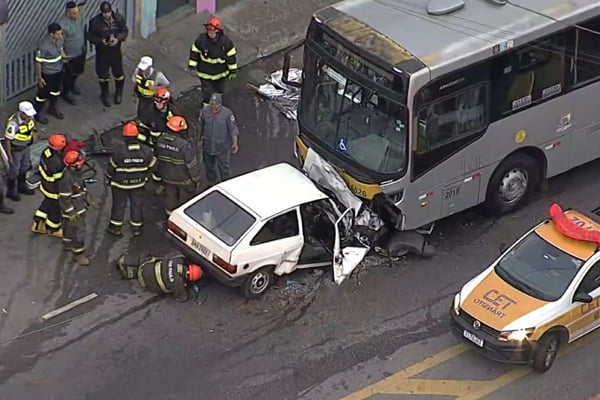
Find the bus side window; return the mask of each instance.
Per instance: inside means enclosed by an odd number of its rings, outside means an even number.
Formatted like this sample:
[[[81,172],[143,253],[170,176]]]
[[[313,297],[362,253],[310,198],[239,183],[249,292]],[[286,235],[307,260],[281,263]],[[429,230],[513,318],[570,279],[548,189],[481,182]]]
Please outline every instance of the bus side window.
[[[577,54],[575,75],[573,84],[580,84],[596,79],[600,76],[600,35],[581,29],[577,29]],[[600,17],[579,25],[596,32],[600,31]]]

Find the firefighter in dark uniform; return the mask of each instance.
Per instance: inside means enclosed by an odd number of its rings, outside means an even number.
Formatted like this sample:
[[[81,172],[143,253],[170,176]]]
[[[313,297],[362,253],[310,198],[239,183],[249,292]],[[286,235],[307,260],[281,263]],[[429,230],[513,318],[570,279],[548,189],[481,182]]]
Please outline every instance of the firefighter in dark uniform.
[[[59,201],[63,222],[63,250],[72,252],[74,260],[81,266],[88,266],[90,263],[90,259],[85,253],[85,237],[86,233],[85,214],[88,208],[87,191],[81,169],[85,161],[79,152],[71,150],[66,152],[63,158],[63,162],[66,167],[65,173],[58,183],[59,195]]]
[[[101,91],[101,101],[105,107],[110,107],[109,95],[110,71],[115,80],[116,91],[114,97],[115,104],[120,104],[122,100],[122,94],[125,81],[122,58],[121,43],[126,40],[128,34],[128,30],[125,19],[121,14],[113,11],[110,2],[103,1],[100,8],[101,12],[89,21],[88,36],[89,41],[95,45],[96,50],[95,65]]]
[[[158,175],[165,186],[166,204],[165,212],[169,216],[173,210],[193,196],[200,182],[200,165],[195,153],[190,143],[177,134],[179,132],[187,130],[187,123],[184,117],[178,116],[174,116],[167,122],[168,132],[159,137],[156,147],[156,153],[158,160]]]
[[[191,70],[195,70],[201,81],[203,100],[203,105],[207,105],[213,92],[224,94],[225,85],[225,81],[233,79],[237,76],[237,72],[236,49],[233,43],[223,32],[223,24],[218,18],[213,16],[205,24],[206,32],[199,35],[191,48],[188,66]]]
[[[31,195],[35,192],[26,186],[26,173],[31,169],[30,148],[36,137],[36,126],[34,120],[36,112],[32,104],[27,101],[19,102],[18,112],[9,117],[4,136],[4,143],[10,167],[7,173],[7,197],[14,201],[20,201],[20,193]]]
[[[142,111],[138,116],[137,124],[140,131],[140,135],[138,138],[146,144],[154,148],[156,141],[160,135],[167,131],[167,121],[176,114],[175,110],[172,104],[170,92],[165,88],[160,88],[155,93],[153,97],[153,106]]]
[[[58,189],[58,182],[64,176],[65,166],[63,162],[62,152],[67,143],[66,137],[61,134],[54,134],[49,137],[48,146],[42,153],[38,169],[41,176],[40,190],[44,197],[42,202],[34,214],[34,221],[30,231],[37,233],[48,233],[51,237],[63,238],[63,232],[61,228],[61,210],[58,201],[59,196]]]
[[[183,255],[177,254],[172,254],[161,258],[149,256],[137,260],[123,254],[117,261],[117,265],[121,272],[123,277],[127,279],[133,279],[137,277],[139,283],[145,290],[156,293],[165,294],[174,294],[176,302],[186,302],[189,298],[189,293],[187,287],[188,282],[193,282],[201,279],[203,272],[199,265],[188,263]]]
[[[106,173],[108,183],[111,187],[113,200],[110,221],[107,231],[116,236],[121,236],[125,210],[128,200],[130,204],[130,223],[134,236],[140,236],[143,223],[143,212],[144,190],[148,176],[155,167],[157,161],[151,148],[139,143],[136,137],[139,132],[134,122],[129,122],[123,126],[124,141],[116,148],[111,156]]]
[[[48,35],[40,44],[35,54],[35,69],[38,82],[38,90],[35,99],[37,110],[36,120],[43,124],[48,123],[48,119],[43,113],[43,107],[47,100],[50,100],[49,114],[59,119],[64,119],[64,116],[57,106],[58,99],[61,94],[63,63],[63,58],[65,55],[63,49],[63,36],[62,27],[57,23],[51,23],[48,27]]]
[[[148,56],[143,56],[140,61],[132,77],[132,81],[135,87],[134,92],[138,100],[138,105],[137,112],[138,118],[145,109],[152,107],[154,95],[158,89],[163,88],[167,89],[170,83],[164,74],[153,67],[153,59]]]

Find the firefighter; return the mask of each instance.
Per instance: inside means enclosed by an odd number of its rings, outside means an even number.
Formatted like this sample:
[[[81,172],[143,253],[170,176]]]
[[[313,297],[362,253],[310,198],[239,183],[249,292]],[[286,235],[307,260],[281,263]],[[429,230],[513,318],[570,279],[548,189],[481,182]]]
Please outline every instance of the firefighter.
[[[238,151],[238,141],[239,129],[234,115],[232,111],[226,107],[222,106],[222,99],[220,94],[215,93],[211,96],[210,105],[203,107],[199,119],[202,136],[202,140],[203,158],[205,166],[207,178],[209,186],[230,178],[230,165],[231,153],[236,154]]]
[[[175,113],[172,105],[170,92],[165,88],[159,88],[155,93],[153,97],[153,106],[142,111],[138,116],[138,129],[140,129],[141,134],[139,139],[153,148],[156,141],[161,134],[167,131],[166,123]]]
[[[20,201],[20,193],[30,195],[35,194],[33,190],[27,187],[26,182],[26,173],[31,169],[30,148],[36,137],[36,127],[34,118],[37,113],[33,105],[27,101],[19,102],[18,112],[9,117],[4,136],[5,140],[6,152],[9,162],[10,167],[7,173],[7,197],[14,201]]]
[[[178,132],[187,130],[187,122],[184,117],[178,116],[174,116],[167,121],[168,132],[159,137],[156,147],[156,152],[158,159],[158,173],[165,187],[166,203],[165,211],[168,216],[179,205],[188,200],[195,192],[200,181],[200,168],[198,160],[191,144],[178,135]]]
[[[38,88],[35,101],[37,109],[36,120],[43,124],[48,124],[48,119],[43,113],[43,108],[47,100],[50,100],[49,114],[61,120],[65,117],[57,107],[58,98],[61,93],[63,62],[64,53],[63,48],[63,34],[62,27],[57,23],[51,23],[48,27],[48,35],[40,44],[35,54],[35,71],[38,83]]]
[[[130,223],[134,236],[140,236],[143,224],[143,205],[144,189],[149,175],[154,168],[157,161],[153,153],[152,149],[138,142],[137,137],[139,133],[135,122],[128,122],[123,128],[124,141],[116,148],[111,156],[106,172],[107,182],[111,187],[113,201],[112,205],[110,221],[107,231],[116,236],[121,236],[125,210],[128,200],[130,205]]]
[[[176,302],[185,302],[189,300],[189,293],[187,288],[188,282],[193,282],[199,280],[204,275],[201,267],[195,264],[188,263],[183,255],[177,254],[172,254],[161,258],[149,256],[138,259],[134,259],[126,255],[122,255],[117,261],[117,265],[121,272],[123,277],[127,279],[133,279],[137,277],[139,283],[145,290],[162,294],[174,294]]]
[[[61,211],[59,203],[58,181],[63,177],[65,166],[63,162],[62,152],[67,143],[66,137],[61,134],[52,134],[48,140],[48,146],[42,153],[38,169],[41,177],[40,190],[44,197],[42,203],[35,212],[33,224],[31,228],[31,232],[43,234],[46,233],[53,237],[62,238],[64,233],[61,227]]]
[[[74,0],[66,2],[66,11],[59,21],[63,29],[65,58],[62,85],[62,98],[70,104],[74,105],[75,101],[71,94],[72,93],[77,95],[82,94],[76,85],[76,80],[84,71],[87,51],[85,37],[85,22],[79,7]]]
[[[114,77],[116,90],[114,96],[114,104],[121,104],[125,76],[124,76],[122,56],[121,43],[125,41],[128,35],[128,30],[125,19],[121,14],[113,11],[110,2],[105,1],[101,3],[100,9],[101,13],[97,15],[89,21],[88,34],[89,41],[95,45],[96,50],[95,65],[101,91],[101,101],[105,107],[110,107],[109,95],[110,71]]]
[[[6,186],[6,179],[10,166],[8,157],[1,140],[0,143],[0,214],[13,214],[14,210],[4,204],[4,198]]]
[[[219,18],[214,16],[209,19],[205,25],[206,33],[200,34],[192,46],[190,52],[188,66],[190,70],[195,70],[201,81],[203,100],[203,105],[207,105],[213,92],[224,94],[225,85],[225,81],[233,79],[237,76],[236,48],[231,40],[225,35],[223,25]]]
[[[58,182],[59,196],[58,200],[61,210],[63,230],[64,234],[62,240],[63,246],[63,250],[72,252],[74,260],[81,266],[88,266],[90,263],[90,259],[85,253],[85,236],[86,232],[85,219],[85,214],[88,208],[87,192],[81,169],[85,161],[82,156],[78,151],[71,150],[66,152],[63,158],[63,162],[66,168],[64,175]]]
[[[144,110],[151,107],[153,103],[155,93],[159,88],[163,88],[167,89],[170,83],[163,73],[156,70],[153,66],[153,59],[148,56],[143,56],[140,61],[132,77],[133,84],[135,85],[134,93],[138,99],[138,105],[137,112],[138,118],[143,111]]]

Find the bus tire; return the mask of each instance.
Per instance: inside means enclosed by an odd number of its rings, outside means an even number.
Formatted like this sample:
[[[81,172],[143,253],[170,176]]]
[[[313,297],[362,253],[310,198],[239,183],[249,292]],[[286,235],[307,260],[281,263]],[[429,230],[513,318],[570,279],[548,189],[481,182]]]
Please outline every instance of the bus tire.
[[[539,181],[540,170],[534,159],[522,153],[511,155],[501,163],[494,172],[488,184],[485,204],[484,206],[488,214],[497,216],[513,212],[523,206],[537,186]]]

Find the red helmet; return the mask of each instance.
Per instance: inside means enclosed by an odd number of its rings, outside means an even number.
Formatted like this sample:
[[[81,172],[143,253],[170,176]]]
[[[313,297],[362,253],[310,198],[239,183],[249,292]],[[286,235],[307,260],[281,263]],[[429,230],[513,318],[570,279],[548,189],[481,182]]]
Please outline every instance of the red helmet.
[[[82,166],[85,160],[84,159],[79,152],[74,150],[71,150],[66,152],[63,158],[63,161],[66,166]]]
[[[67,143],[67,140],[65,136],[61,134],[51,134],[48,140],[48,146],[53,150],[58,151],[62,151],[65,147]]]
[[[208,31],[210,27],[211,27],[216,30],[223,31],[224,27],[221,21],[218,17],[214,16],[213,16],[208,19],[208,20],[205,25]]]
[[[172,116],[168,121],[166,125],[171,131],[176,132],[180,132],[186,130],[188,127],[187,122],[185,118],[181,116]]]
[[[171,99],[171,95],[168,89],[163,87],[158,89],[157,89],[154,95],[154,99],[159,102],[167,102]]]
[[[195,264],[189,264],[188,267],[188,274],[187,279],[190,281],[196,281],[200,279],[203,275],[203,271],[200,266],[199,266]]]
[[[123,128],[122,133],[124,137],[136,137],[139,133],[138,127],[137,126],[135,122],[131,121],[127,123],[123,126]]]

